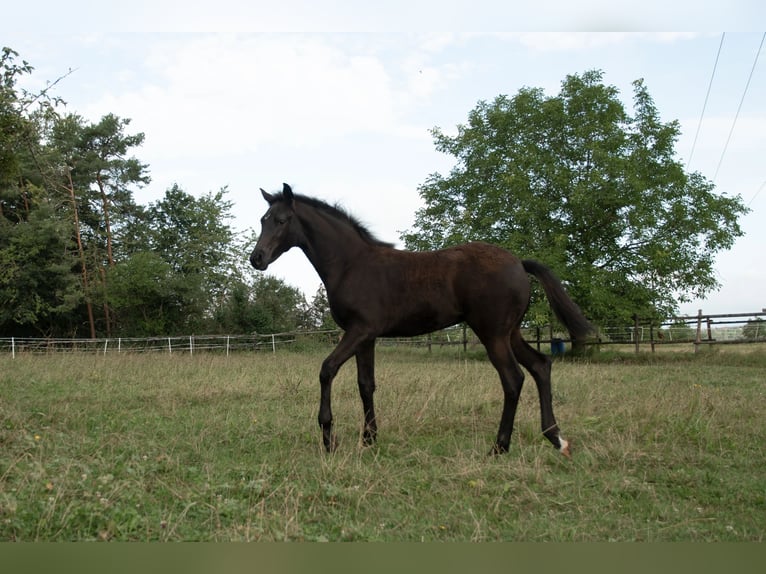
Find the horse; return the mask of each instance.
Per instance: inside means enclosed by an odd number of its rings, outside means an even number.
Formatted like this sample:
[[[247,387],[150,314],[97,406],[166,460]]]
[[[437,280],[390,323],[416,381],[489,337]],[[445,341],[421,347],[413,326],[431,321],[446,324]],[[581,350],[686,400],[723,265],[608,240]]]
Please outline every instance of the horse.
[[[420,335],[465,322],[479,338],[500,378],[504,400],[499,429],[490,454],[508,453],[524,375],[518,363],[524,366],[536,382],[540,401],[542,434],[567,458],[571,457],[570,442],[562,437],[552,409],[551,359],[532,348],[523,339],[519,328],[530,302],[530,273],[539,280],[556,315],[569,332],[573,341],[583,341],[592,326],[550,269],[538,261],[522,260],[505,249],[486,243],[474,242],[434,251],[414,252],[396,249],[390,244],[379,240],[357,219],[343,209],[317,199],[294,193],[287,183],[280,192],[270,193],[260,190],[269,207],[261,219],[261,234],[249,258],[254,269],[264,271],[287,250],[297,246],[302,250],[324,283],[332,316],[345,335],[322,363],[319,374],[320,400],[318,419],[325,451],[332,452],[337,448],[331,405],[331,386],[337,372],[352,356],[356,359],[358,387],[363,408],[364,423],[361,438],[365,447],[375,444],[378,431],[373,396],[375,389],[375,346],[377,337],[407,337]]]

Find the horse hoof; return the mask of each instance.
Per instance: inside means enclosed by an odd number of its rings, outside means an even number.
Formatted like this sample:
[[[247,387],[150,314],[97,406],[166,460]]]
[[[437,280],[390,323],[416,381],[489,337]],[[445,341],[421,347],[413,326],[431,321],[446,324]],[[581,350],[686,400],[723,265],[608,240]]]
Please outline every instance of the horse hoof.
[[[376,442],[376,433],[369,431],[364,431],[362,437],[362,445],[365,447],[369,447],[373,446]]]
[[[495,444],[490,451],[489,450],[488,456],[496,456],[507,453],[508,452],[508,448],[497,444]]]
[[[560,438],[560,445],[559,450],[563,456],[564,456],[568,459],[571,459],[571,443],[564,439]]]
[[[333,453],[338,449],[339,442],[335,434],[332,434],[329,440],[324,440],[325,453]]]

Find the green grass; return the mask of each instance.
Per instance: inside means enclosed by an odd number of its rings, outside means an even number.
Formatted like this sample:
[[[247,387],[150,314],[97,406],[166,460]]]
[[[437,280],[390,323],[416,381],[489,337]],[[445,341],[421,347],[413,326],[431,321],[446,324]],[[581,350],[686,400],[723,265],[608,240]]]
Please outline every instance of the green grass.
[[[559,455],[540,434],[537,394],[530,376],[524,388],[509,456],[487,457],[500,417],[500,387],[492,367],[477,354],[461,360],[455,350],[428,355],[424,350],[386,349],[378,350],[376,398],[380,428],[379,444],[372,449],[360,446],[361,409],[352,361],[341,370],[333,389],[333,406],[340,446],[334,455],[322,454],[316,417],[319,393],[317,375],[324,352],[235,355],[228,358],[216,355],[67,355],[3,357],[0,361],[0,539],[24,541],[114,540],[134,541],[324,540],[599,541],[760,541],[766,531],[766,408],[763,351],[730,353],[726,350],[664,359],[628,357],[554,362],[554,405],[564,436],[575,442],[572,461]]]

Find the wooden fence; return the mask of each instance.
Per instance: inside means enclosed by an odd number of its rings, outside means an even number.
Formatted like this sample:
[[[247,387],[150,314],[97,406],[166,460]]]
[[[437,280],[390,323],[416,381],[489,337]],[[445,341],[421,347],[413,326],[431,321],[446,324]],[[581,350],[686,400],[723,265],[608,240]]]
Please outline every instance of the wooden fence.
[[[753,313],[707,314],[700,309],[696,316],[679,316],[671,317],[662,322],[656,322],[652,320],[643,320],[634,314],[632,329],[630,335],[630,342],[634,347],[636,353],[640,352],[642,346],[649,345],[651,352],[655,352],[658,346],[665,345],[692,344],[696,353],[705,345],[724,344],[766,343],[766,321],[761,317],[766,317],[766,309]],[[604,345],[615,344],[625,345],[626,341],[620,337],[605,337],[599,336],[597,341],[590,344]],[[745,329],[747,325],[752,325],[752,332],[746,334]],[[731,328],[734,324],[740,327]],[[674,331],[678,334],[674,337]]]
[[[279,349],[289,347],[299,349],[303,346],[334,346],[342,336],[342,330],[300,331],[269,334],[228,335],[198,335],[142,338],[98,338],[94,339],[36,338],[0,338],[0,356],[14,357],[18,354],[46,354],[62,352],[85,352],[102,354],[127,353],[141,353],[192,354],[202,352],[216,352],[228,355],[234,352],[264,351],[274,353]],[[766,342],[766,310],[754,313],[718,314],[705,314],[700,310],[696,316],[671,317],[661,323],[634,317],[633,324],[610,329],[599,329],[595,337],[585,344],[591,346],[611,345],[632,346],[637,353],[649,346],[652,352],[660,345],[691,344],[696,352],[705,345]],[[377,342],[381,346],[398,346],[425,347],[430,352],[435,348],[460,345],[465,352],[469,346],[479,346],[479,341],[467,326],[463,324],[418,337],[402,338],[382,338]],[[565,344],[571,342],[564,333],[551,325],[539,327],[523,328],[522,334],[526,341],[540,351],[558,355],[565,353]],[[732,325],[741,325],[732,331],[734,336],[721,337],[723,327]],[[749,323],[757,328],[750,337],[744,337],[743,327]]]

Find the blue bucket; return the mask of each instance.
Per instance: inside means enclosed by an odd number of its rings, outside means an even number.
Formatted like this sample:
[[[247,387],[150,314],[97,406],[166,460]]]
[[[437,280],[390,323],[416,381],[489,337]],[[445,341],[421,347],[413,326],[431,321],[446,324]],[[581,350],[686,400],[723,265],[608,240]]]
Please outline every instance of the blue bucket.
[[[557,338],[551,339],[551,355],[556,356],[563,355],[565,352],[565,344],[563,339]]]

